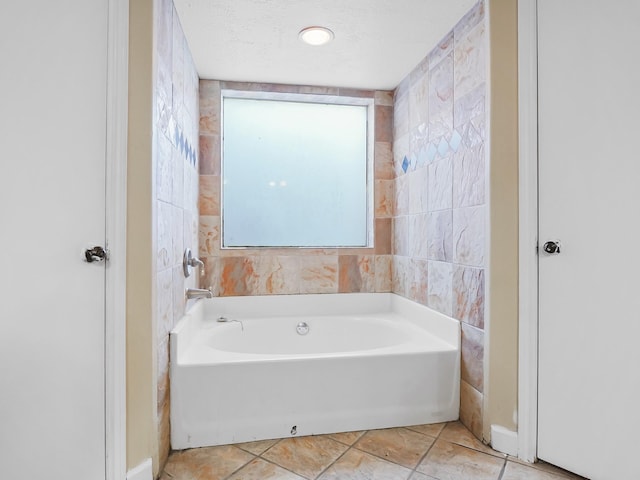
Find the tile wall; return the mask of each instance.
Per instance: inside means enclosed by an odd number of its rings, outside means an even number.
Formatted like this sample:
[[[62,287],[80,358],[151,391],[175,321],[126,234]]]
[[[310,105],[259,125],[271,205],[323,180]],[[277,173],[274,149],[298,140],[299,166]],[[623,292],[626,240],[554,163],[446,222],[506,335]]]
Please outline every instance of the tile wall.
[[[399,85],[394,94],[393,165],[395,186],[393,232],[392,291],[462,321],[461,420],[477,437],[482,437],[485,272],[486,160],[485,142],[486,116],[486,36],[484,4],[482,0],[462,19]]]
[[[200,282],[205,289],[211,287],[216,296],[356,292],[387,292],[391,290],[391,234],[394,180],[392,152],[393,92],[297,86],[200,80],[200,135],[199,254],[206,264],[207,277]],[[220,116],[221,112],[220,89],[228,89],[294,93],[309,93],[332,96],[352,96],[374,98],[376,123],[375,134],[375,218],[374,247],[355,249],[245,249],[221,250],[220,245],[221,211],[220,206],[220,153],[221,149]]]
[[[155,244],[156,248],[155,302],[154,319],[157,347],[157,412],[159,455],[160,469],[165,464],[170,448],[169,395],[169,331],[182,316],[185,308],[184,288],[196,286],[196,276],[185,279],[182,269],[183,248],[189,247],[196,253],[198,249],[198,119],[198,76],[172,0],[154,0],[154,98],[153,139]]]

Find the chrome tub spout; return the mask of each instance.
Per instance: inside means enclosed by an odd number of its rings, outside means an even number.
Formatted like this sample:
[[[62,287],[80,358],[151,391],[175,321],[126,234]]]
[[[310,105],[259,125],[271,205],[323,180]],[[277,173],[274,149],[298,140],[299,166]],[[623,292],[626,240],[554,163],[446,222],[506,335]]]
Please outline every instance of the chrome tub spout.
[[[197,289],[187,288],[185,294],[187,300],[191,299],[208,298],[213,298],[213,294],[211,290],[205,289]]]

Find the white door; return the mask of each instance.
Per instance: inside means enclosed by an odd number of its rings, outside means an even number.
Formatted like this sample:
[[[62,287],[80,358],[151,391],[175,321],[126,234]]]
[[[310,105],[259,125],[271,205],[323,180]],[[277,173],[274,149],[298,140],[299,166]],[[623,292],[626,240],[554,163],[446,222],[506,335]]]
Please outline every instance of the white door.
[[[0,2],[0,432],[0,477],[8,479],[86,480],[105,479],[104,311],[105,297],[105,266],[83,262],[83,251],[89,245],[105,245],[105,161],[107,29],[107,0],[31,0]]]
[[[640,2],[636,0],[538,0],[539,146],[539,302],[539,394],[538,457],[592,479],[640,480],[639,448],[640,411]],[[560,240],[560,254],[544,253],[543,244],[550,240]]]

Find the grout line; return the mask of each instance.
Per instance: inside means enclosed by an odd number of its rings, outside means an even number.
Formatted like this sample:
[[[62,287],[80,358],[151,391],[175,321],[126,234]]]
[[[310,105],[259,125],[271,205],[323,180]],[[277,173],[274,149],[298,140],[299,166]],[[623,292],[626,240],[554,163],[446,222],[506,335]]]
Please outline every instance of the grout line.
[[[222,480],[227,479],[228,479],[248,465],[250,463],[254,461],[258,457],[250,452],[245,452],[250,454],[254,457],[253,458],[247,462],[243,464],[233,471]],[[242,451],[244,452],[245,451],[237,447],[234,447]]]
[[[507,459],[506,457],[502,467],[497,480],[502,480],[504,474],[506,469],[507,463]]]
[[[260,456],[256,458],[258,458],[277,467],[289,472],[301,478],[308,480],[314,480],[307,477],[306,476],[289,469],[277,463],[272,460]]]
[[[315,478],[316,479],[320,478],[325,472],[329,469],[345,455],[352,449],[355,448],[351,444],[346,450],[329,465],[318,474]],[[365,431],[365,433],[361,436],[363,436],[369,431]],[[339,442],[337,442],[343,444],[341,445],[346,445],[343,443]]]

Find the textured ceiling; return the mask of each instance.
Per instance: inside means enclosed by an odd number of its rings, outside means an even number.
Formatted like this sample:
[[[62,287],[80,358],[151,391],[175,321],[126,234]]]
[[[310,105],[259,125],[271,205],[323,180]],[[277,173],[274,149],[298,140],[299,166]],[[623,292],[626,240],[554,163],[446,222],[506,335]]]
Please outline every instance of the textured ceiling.
[[[200,77],[210,79],[329,86],[369,89],[393,89],[478,0],[174,0],[186,36]],[[312,25],[326,26],[335,32],[335,41],[319,48],[307,45],[298,40],[298,32],[303,28]]]

